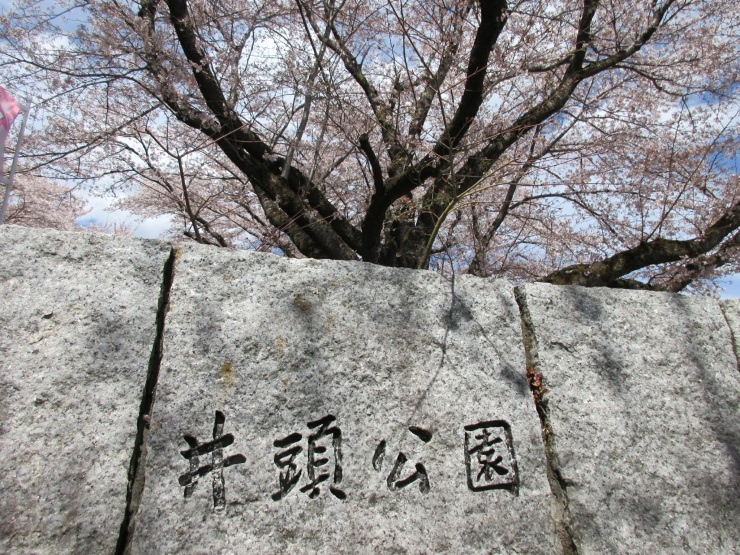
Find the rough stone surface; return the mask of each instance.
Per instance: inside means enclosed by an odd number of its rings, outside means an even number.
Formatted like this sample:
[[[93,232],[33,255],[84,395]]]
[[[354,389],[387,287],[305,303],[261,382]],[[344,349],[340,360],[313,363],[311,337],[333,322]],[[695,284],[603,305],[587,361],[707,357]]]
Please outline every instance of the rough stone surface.
[[[524,286],[525,320],[534,339],[532,357],[536,370],[542,373],[548,393],[547,444],[555,485],[565,505],[566,529],[578,554],[645,553],[740,553],[740,428],[738,371],[729,329],[717,302],[711,298],[536,284]]]
[[[165,332],[164,349],[147,449],[146,484],[128,551],[137,554],[186,553],[324,553],[513,553],[559,553],[560,547],[551,518],[551,500],[539,422],[527,384],[519,316],[512,289],[507,283],[458,278],[455,283],[429,272],[384,269],[367,264],[287,260],[268,255],[186,246],[178,259]],[[467,483],[464,426],[491,423],[487,456],[475,448],[486,429],[468,430],[472,486],[505,485],[514,472],[509,439],[518,470],[518,487],[470,490]],[[288,483],[301,470],[294,488],[278,500],[280,471]],[[218,495],[218,471],[210,472],[223,460],[231,465],[222,469],[225,497]],[[323,472],[329,475],[311,499],[310,469],[318,479]],[[337,480],[335,440],[341,432],[341,481]],[[202,472],[194,488],[188,486],[190,466]],[[201,444],[198,462],[180,453]],[[307,426],[329,415],[336,419],[324,428]],[[227,446],[212,453],[213,432]],[[217,410],[224,415],[223,429],[214,430]],[[393,475],[400,452],[409,460]],[[423,493],[422,469],[428,476],[429,492]],[[378,446],[385,440],[385,454],[381,463]],[[273,442],[288,438],[280,447]]]
[[[66,554],[113,553],[126,506],[129,464],[136,434],[136,423],[155,332],[155,319],[164,265],[171,247],[160,242],[113,238],[107,236],[28,229],[5,225],[0,228],[0,454],[0,553],[43,553]]]
[[[721,305],[725,318],[730,328],[732,334],[733,344],[738,361],[738,368],[740,368],[740,299],[732,299],[721,302]]]

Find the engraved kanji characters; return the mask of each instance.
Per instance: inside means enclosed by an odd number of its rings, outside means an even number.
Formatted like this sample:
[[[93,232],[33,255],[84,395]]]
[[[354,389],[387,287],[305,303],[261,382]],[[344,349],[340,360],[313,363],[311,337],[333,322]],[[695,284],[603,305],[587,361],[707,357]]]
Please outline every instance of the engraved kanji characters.
[[[388,489],[395,492],[408,486],[416,481],[419,481],[419,489],[423,494],[427,494],[430,490],[430,481],[425,466],[421,463],[416,463],[414,472],[402,478],[403,469],[408,460],[407,454],[400,452],[397,456],[392,469],[388,476],[386,481]],[[373,468],[377,471],[381,471],[386,449],[386,441],[382,440],[376,449],[372,460]],[[414,426],[410,426],[409,431],[425,443],[431,442],[432,437],[432,433],[424,429]]]
[[[294,433],[282,439],[275,440],[273,446],[283,449],[290,446],[290,448],[276,454],[273,459],[276,466],[280,469],[279,478],[279,490],[272,495],[273,500],[277,501],[281,499],[293,489],[299,480],[302,472],[295,463],[295,460],[303,450],[300,446],[295,444],[302,439],[302,435],[298,433]]]
[[[246,458],[240,454],[234,455],[224,458],[222,449],[234,443],[234,436],[230,434],[223,434],[225,415],[220,411],[215,412],[215,421],[212,436],[214,440],[203,443],[199,442],[196,437],[187,434],[183,436],[190,448],[181,452],[182,456],[190,461],[189,471],[179,477],[179,484],[185,487],[184,494],[185,498],[190,498],[198,483],[198,479],[212,472],[212,485],[214,506],[215,510],[223,510],[225,506],[225,490],[223,469],[230,466],[246,462]],[[200,456],[211,452],[211,464],[200,466]]]
[[[342,434],[335,416],[330,414],[307,423],[306,450],[301,444],[305,435],[295,432],[274,441],[273,445],[277,450],[272,460],[278,471],[277,490],[270,495],[274,501],[280,501],[296,488],[313,500],[320,496],[322,483],[335,498],[345,500],[348,495],[339,487],[343,480],[342,451]],[[514,453],[511,426],[505,420],[492,420],[464,426],[464,454],[468,490],[475,492],[494,489],[508,489],[516,494],[519,486],[518,468]],[[224,412],[216,411],[211,441],[201,442],[195,437],[187,434],[183,436],[189,448],[180,452],[189,462],[189,470],[177,479],[184,488],[185,499],[191,497],[201,477],[211,474],[214,509],[221,510],[225,509],[226,501],[223,468],[247,462],[243,454],[238,454],[225,457],[223,450],[234,443],[234,434],[224,434]],[[392,492],[399,492],[416,482],[421,494],[428,494],[431,489],[429,474],[423,460],[411,454],[411,460],[405,451],[398,452],[385,479],[387,488]],[[375,471],[382,472],[388,444],[383,439],[376,447],[371,463]],[[412,425],[407,430],[423,443],[430,443],[433,437],[432,432]],[[210,464],[201,464],[200,456],[211,454]],[[305,481],[300,485],[303,476]]]
[[[314,499],[320,494],[320,484],[332,478],[328,488],[331,494],[341,500],[346,499],[346,494],[338,487],[343,478],[341,445],[342,437],[340,428],[333,424],[337,419],[332,415],[328,415],[320,419],[306,423],[309,428],[315,431],[308,436],[308,447],[306,468],[309,482],[300,488],[301,492],[308,494],[309,498]],[[283,450],[274,455],[273,461],[280,470],[278,482],[279,490],[272,494],[272,500],[278,501],[286,496],[295,486],[298,482],[302,473],[295,461],[303,450],[301,446],[296,444],[302,439],[302,434],[294,433],[282,439],[274,441],[273,445]],[[328,444],[332,446],[329,454]]]
[[[496,420],[465,426],[465,458],[468,488],[472,491],[480,491],[492,489],[509,489],[515,492],[519,483],[517,467],[513,449],[513,444],[510,425],[502,420]]]

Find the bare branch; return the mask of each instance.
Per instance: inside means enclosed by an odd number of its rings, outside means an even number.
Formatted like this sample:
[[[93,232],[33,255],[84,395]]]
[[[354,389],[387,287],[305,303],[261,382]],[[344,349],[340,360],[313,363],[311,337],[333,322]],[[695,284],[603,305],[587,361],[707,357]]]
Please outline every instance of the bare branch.
[[[691,240],[671,240],[661,238],[641,243],[635,247],[616,254],[604,260],[588,264],[577,264],[549,274],[542,281],[557,284],[592,286],[610,286],[614,281],[639,269],[653,265],[676,262],[684,258],[696,258],[716,248],[725,237],[740,227],[740,201],[730,209],[701,235]],[[736,235],[733,239],[734,243],[740,239]]]

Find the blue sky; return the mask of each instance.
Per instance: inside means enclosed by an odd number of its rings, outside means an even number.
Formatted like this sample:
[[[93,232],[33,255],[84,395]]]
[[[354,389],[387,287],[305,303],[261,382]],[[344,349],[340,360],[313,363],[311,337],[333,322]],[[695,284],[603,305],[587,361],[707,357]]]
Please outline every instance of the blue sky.
[[[740,275],[736,274],[725,279],[720,281],[720,286],[724,288],[724,290],[721,294],[722,299],[731,298],[740,298]]]

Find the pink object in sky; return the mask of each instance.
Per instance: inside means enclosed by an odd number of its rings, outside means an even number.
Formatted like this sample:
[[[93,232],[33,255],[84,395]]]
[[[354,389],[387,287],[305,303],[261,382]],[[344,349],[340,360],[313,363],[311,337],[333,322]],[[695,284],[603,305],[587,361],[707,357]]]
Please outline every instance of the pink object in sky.
[[[4,177],[3,176],[5,143],[8,136],[10,128],[17,115],[21,112],[21,108],[17,104],[14,98],[8,94],[6,90],[0,86],[0,178]],[[0,211],[0,216],[4,216],[5,200],[3,200],[3,207]],[[6,196],[10,187],[6,186]],[[0,225],[2,222],[2,217],[0,217]]]
[[[17,104],[14,98],[8,94],[4,88],[0,86],[0,134],[3,140],[7,135],[13,122],[17,115],[21,112],[21,108]]]

